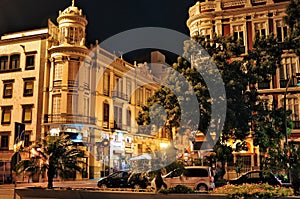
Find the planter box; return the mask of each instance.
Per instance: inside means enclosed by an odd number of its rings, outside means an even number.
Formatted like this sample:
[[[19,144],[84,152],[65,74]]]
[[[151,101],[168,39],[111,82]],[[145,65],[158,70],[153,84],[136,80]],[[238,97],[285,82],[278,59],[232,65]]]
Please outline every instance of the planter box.
[[[111,192],[102,191],[88,190],[53,190],[43,189],[33,188],[35,189],[27,188],[17,188],[16,191],[17,195],[19,195],[21,199],[28,199],[32,198],[37,199],[77,199],[131,199],[187,199],[225,199],[227,195],[221,195],[199,194],[165,194],[149,192],[115,192],[117,191]]]
[[[50,190],[42,188],[17,188],[16,191],[17,195],[19,195],[21,199],[226,199],[228,195],[222,194],[165,194],[150,192],[138,192],[114,191],[112,192],[96,190]],[[300,197],[294,196],[288,197],[281,197],[279,198],[295,199]]]

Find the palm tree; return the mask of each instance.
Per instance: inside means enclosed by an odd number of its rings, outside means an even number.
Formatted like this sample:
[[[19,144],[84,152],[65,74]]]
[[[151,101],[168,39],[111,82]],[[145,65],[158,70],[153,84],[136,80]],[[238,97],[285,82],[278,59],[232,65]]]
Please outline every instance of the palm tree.
[[[67,138],[67,135],[63,135],[61,136],[48,136],[43,139],[38,141],[30,147],[31,152],[33,153],[33,157],[28,160],[21,160],[16,166],[16,170],[18,174],[24,171],[30,172],[32,176],[32,174],[40,170],[43,173],[47,172],[48,185],[47,188],[52,190],[54,177],[57,173],[63,180],[70,175],[68,174],[78,171],[82,171],[82,164],[85,163],[81,160],[84,156],[84,151],[77,148],[71,140]]]

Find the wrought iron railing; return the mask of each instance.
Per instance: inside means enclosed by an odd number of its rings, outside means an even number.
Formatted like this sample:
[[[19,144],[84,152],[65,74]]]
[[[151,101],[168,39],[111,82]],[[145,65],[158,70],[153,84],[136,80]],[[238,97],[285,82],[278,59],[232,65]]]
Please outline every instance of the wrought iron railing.
[[[280,79],[280,88],[286,88],[287,85],[289,80],[287,79]],[[293,78],[291,82],[290,80],[289,87],[291,87],[295,86],[295,84]]]
[[[44,117],[44,123],[57,123],[61,124],[66,123],[71,123],[92,124],[96,124],[96,118],[94,117],[85,116],[81,115],[65,114],[45,114]]]
[[[270,89],[270,81],[262,81],[264,82],[259,82],[258,85],[258,89]]]
[[[300,129],[300,121],[293,121],[294,127],[294,129]]]
[[[112,97],[121,99],[126,100],[128,100],[128,95],[124,93],[117,91],[113,91],[112,93]]]

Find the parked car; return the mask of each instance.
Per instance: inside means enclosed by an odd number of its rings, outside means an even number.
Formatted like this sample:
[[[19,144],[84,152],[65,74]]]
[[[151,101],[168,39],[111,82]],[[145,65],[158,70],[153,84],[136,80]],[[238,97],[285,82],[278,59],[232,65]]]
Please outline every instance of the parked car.
[[[140,188],[144,189],[151,184],[150,183],[148,179],[148,178],[140,173],[133,173],[130,171],[118,171],[111,174],[106,177],[101,178],[98,182],[97,185],[99,188],[136,188],[134,189]]]
[[[162,178],[167,188],[171,187],[175,187],[178,185],[183,185],[199,191],[207,191],[212,189],[215,188],[214,180],[211,167],[205,166],[189,166],[181,170],[177,169],[172,171],[167,174],[162,176]],[[153,183],[150,185],[154,188],[155,188],[153,184]],[[152,182],[153,182],[156,180],[154,179]]]
[[[269,185],[278,186],[282,186],[282,184],[278,177],[276,177],[273,173],[259,170],[254,170],[256,171],[250,171],[243,174],[237,178],[230,180],[229,179],[229,184],[239,185],[242,184],[246,183],[253,184],[264,183],[268,183]]]
[[[292,185],[291,181],[288,176],[287,174],[273,174],[277,177],[279,177],[277,178],[281,181],[282,187],[286,187],[288,188],[292,187]]]

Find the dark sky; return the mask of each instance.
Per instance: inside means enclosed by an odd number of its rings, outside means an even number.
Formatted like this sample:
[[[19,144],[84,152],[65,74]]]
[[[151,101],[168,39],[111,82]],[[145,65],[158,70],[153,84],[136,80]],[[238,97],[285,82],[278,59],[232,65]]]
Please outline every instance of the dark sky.
[[[188,18],[188,8],[194,4],[195,4],[196,0],[153,0],[149,1],[143,0],[75,0],[75,5],[83,10],[89,22],[87,29],[87,42],[93,42],[97,39],[101,42],[107,38],[122,31],[140,27],[150,27],[148,26],[168,28],[179,31],[185,34],[189,34],[188,29],[186,26],[186,21]],[[59,10],[63,10],[71,5],[71,0],[0,0],[0,35],[11,32],[46,27],[48,18],[51,18],[56,24],[56,20]]]

